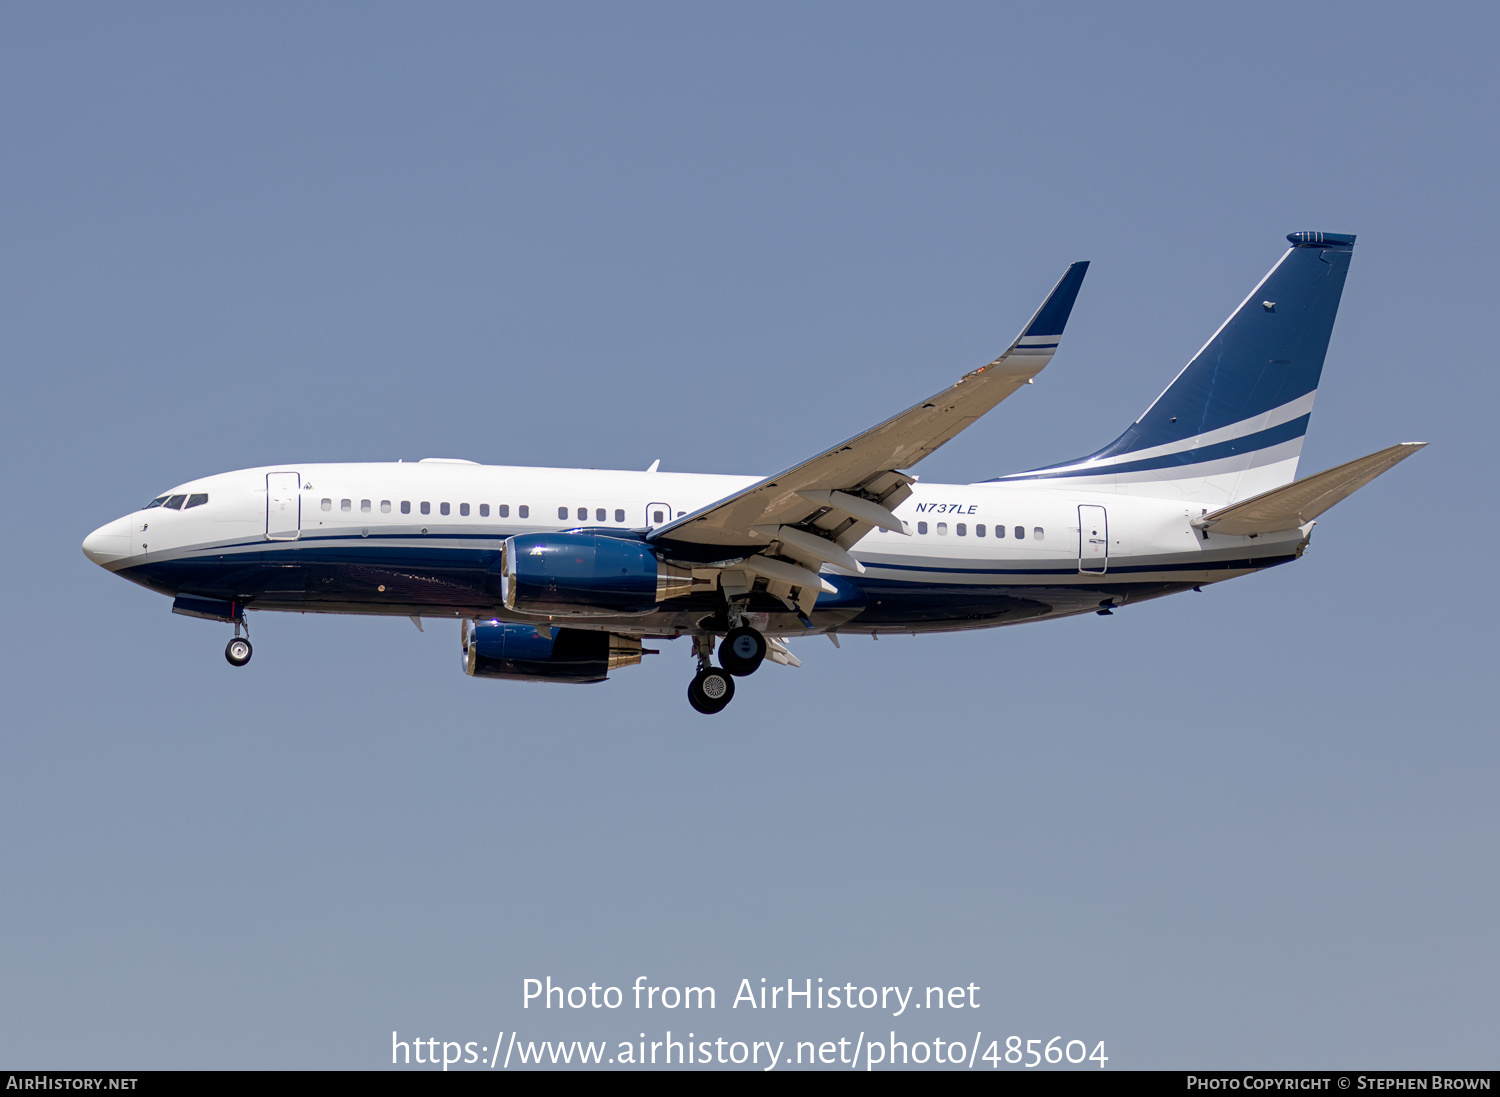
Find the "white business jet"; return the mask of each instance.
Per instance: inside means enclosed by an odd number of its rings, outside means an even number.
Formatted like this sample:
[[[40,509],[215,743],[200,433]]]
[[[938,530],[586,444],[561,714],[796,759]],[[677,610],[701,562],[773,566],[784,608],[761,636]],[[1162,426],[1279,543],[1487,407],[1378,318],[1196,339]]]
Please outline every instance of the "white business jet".
[[[1116,440],[1086,457],[976,483],[922,484],[907,471],[1042,371],[1056,350],[1089,264],[1075,262],[1005,353],[937,394],[875,427],[770,477],[491,466],[447,458],[410,463],[286,464],[219,474],[181,484],[89,535],[82,547],[90,561],[173,599],[173,612],[234,625],[225,656],[236,667],[250,662],[247,610],[356,613],[460,620],[464,670],[474,676],[552,682],[594,683],[649,653],[642,641],[690,637],[698,666],[687,696],[699,713],[719,712],[763,661],[801,665],[785,641],[808,635],[910,633],[985,628],[1114,609],[1286,563],[1302,555],[1318,515],[1422,447],[1405,442],[1298,481],[1298,460],[1355,240],[1352,235],[1298,231],[1286,253],[1156,400]]]

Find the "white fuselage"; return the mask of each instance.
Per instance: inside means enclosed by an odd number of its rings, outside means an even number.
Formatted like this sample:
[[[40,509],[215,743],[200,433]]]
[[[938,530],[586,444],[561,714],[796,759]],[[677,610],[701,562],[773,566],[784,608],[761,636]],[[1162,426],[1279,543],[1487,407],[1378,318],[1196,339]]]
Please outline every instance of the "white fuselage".
[[[157,505],[126,516],[92,534],[84,549],[96,562],[164,593],[233,598],[254,609],[512,618],[482,580],[507,536],[580,528],[638,536],[755,483],[759,477],[605,470],[516,467],[429,460],[415,463],[288,464],[224,473],[181,484],[165,498],[208,496],[192,507]],[[1205,537],[1189,523],[1202,509],[1174,500],[1066,488],[1032,483],[920,484],[896,510],[908,534],[874,530],[852,549],[864,575],[826,566],[825,571],[856,584],[881,607],[815,625],[849,632],[977,627],[1086,611],[1241,575],[1293,557],[1307,541],[1307,527],[1267,537]],[[692,620],[665,608],[663,613],[622,623],[643,634],[675,634],[692,629]],[[982,610],[986,597],[1028,598],[1045,608],[1016,617]],[[297,485],[289,497],[277,500],[275,483]]]

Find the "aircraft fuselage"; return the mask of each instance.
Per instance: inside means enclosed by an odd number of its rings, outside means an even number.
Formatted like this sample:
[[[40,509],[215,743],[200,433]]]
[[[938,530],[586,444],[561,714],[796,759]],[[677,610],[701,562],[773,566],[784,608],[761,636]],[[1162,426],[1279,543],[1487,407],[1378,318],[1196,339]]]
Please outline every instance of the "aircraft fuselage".
[[[701,630],[720,602],[712,587],[664,602],[654,612],[637,615],[544,617],[506,609],[497,571],[506,537],[580,528],[630,539],[755,483],[759,477],[650,472],[512,467],[428,461],[412,463],[295,464],[242,470],[191,481],[92,534],[84,549],[97,563],[154,591],[236,603],[246,609],[492,619],[668,637]],[[982,628],[1108,608],[1242,575],[1293,559],[1305,548],[1310,526],[1262,537],[1204,536],[1189,523],[1206,508],[1173,500],[1027,484],[918,484],[897,511],[909,534],[874,530],[852,550],[864,573],[826,565],[821,575],[836,591],[822,593],[807,622],[763,593],[748,607],[763,632],[792,636],[811,631],[910,632]],[[762,545],[700,551],[698,563],[756,552]]]

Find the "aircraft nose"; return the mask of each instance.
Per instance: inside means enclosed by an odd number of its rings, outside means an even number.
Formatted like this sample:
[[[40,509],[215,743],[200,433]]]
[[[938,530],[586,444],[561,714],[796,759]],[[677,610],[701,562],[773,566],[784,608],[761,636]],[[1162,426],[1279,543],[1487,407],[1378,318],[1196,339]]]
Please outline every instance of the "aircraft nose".
[[[113,563],[123,560],[130,555],[131,522],[130,518],[120,518],[101,527],[88,535],[83,542],[82,551],[89,560],[101,566],[107,567]]]

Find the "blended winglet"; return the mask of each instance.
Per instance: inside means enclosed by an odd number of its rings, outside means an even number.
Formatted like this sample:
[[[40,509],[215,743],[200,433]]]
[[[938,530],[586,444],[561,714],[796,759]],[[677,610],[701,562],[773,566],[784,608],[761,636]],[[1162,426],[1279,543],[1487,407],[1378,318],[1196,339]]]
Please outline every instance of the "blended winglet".
[[[1423,448],[1428,443],[1400,443],[1377,452],[1191,520],[1193,526],[1210,533],[1253,536],[1297,528],[1312,520],[1401,461]]]
[[[1014,345],[1014,352],[1026,353],[1051,352],[1055,351],[1077,298],[1089,265],[1088,260],[1072,263],[1063,276],[1026,326]]]

